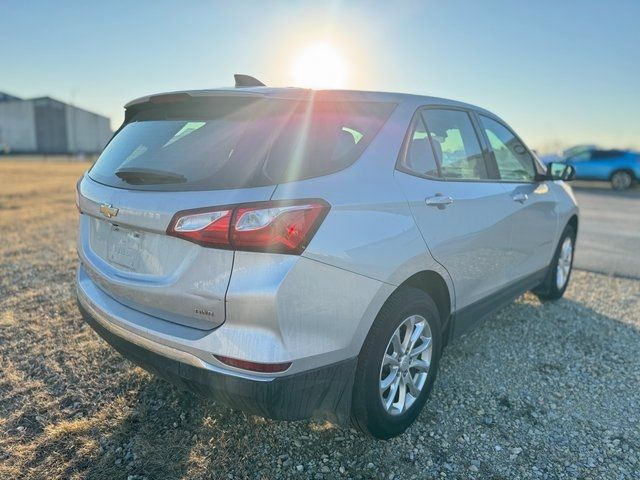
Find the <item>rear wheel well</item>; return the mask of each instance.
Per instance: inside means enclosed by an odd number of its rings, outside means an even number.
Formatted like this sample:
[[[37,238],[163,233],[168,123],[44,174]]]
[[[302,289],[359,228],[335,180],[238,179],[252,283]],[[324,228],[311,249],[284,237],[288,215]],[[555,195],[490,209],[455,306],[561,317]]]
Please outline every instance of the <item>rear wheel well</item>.
[[[448,287],[442,276],[436,272],[432,271],[422,271],[413,275],[403,282],[398,288],[411,287],[421,290],[429,295],[433,300],[437,307],[442,325],[443,331],[446,331],[448,318],[451,312],[451,300]]]

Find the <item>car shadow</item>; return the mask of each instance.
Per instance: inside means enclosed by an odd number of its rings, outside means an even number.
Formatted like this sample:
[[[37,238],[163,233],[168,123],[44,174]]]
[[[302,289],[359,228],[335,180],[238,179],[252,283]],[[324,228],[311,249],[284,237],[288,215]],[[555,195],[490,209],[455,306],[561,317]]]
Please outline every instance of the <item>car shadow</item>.
[[[422,474],[416,463],[416,456],[423,456],[420,465],[429,464],[433,473],[445,472],[449,475],[465,475],[465,471],[456,471],[459,458],[469,458],[470,449],[480,459],[500,456],[495,445],[516,445],[525,450],[518,457],[518,468],[531,470],[534,466],[552,477],[564,471],[565,465],[556,465],[549,458],[549,446],[563,447],[569,456],[578,454],[566,439],[566,431],[600,431],[603,425],[616,425],[592,440],[603,450],[612,439],[633,444],[633,426],[624,420],[633,414],[638,398],[612,399],[608,392],[618,392],[628,381],[626,367],[638,364],[639,329],[570,299],[545,304],[529,293],[488,319],[482,326],[454,342],[446,349],[433,393],[418,421],[403,436],[381,443],[353,431],[318,422],[277,422],[249,416],[181,391],[166,382],[150,377],[138,389],[132,410],[101,443],[104,453],[89,470],[89,478],[126,478],[130,475],[148,478],[271,478],[306,473],[302,478],[332,478],[347,472],[350,477],[373,478],[393,472],[401,478]],[[477,466],[480,478],[499,477],[506,473],[492,462],[479,461]],[[589,470],[577,461],[576,476],[588,475]],[[398,449],[411,454],[395,455]]]

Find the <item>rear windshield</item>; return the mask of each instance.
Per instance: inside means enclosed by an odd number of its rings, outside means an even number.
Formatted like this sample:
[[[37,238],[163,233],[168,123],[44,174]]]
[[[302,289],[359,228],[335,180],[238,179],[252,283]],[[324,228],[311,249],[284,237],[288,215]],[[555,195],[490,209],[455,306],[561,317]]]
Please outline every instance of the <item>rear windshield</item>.
[[[192,190],[229,189],[269,185],[325,175],[345,168],[354,162],[372,140],[389,116],[396,104],[373,102],[360,102],[293,100],[235,97],[221,97],[213,100],[189,100],[172,106],[160,105],[147,107],[130,118],[109,143],[89,173],[91,178],[101,183],[120,188],[147,190]]]

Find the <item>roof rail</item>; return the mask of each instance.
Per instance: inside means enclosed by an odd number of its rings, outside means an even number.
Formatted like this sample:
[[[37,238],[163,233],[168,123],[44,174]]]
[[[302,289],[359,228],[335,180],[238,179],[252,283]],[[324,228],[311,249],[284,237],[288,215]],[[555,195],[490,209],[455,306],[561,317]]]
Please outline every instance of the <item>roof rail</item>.
[[[265,84],[253,77],[248,75],[240,74],[234,74],[235,84],[235,88],[242,87],[254,87],[265,86]]]

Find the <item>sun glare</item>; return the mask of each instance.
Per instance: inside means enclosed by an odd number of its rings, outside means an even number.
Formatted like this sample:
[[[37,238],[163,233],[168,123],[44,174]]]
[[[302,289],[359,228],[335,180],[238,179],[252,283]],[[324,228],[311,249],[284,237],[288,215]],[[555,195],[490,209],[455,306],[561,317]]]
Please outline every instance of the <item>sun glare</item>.
[[[292,74],[295,82],[295,86],[310,88],[340,88],[344,87],[348,76],[348,68],[344,57],[341,51],[326,43],[318,43],[301,50],[294,60],[292,67]]]

